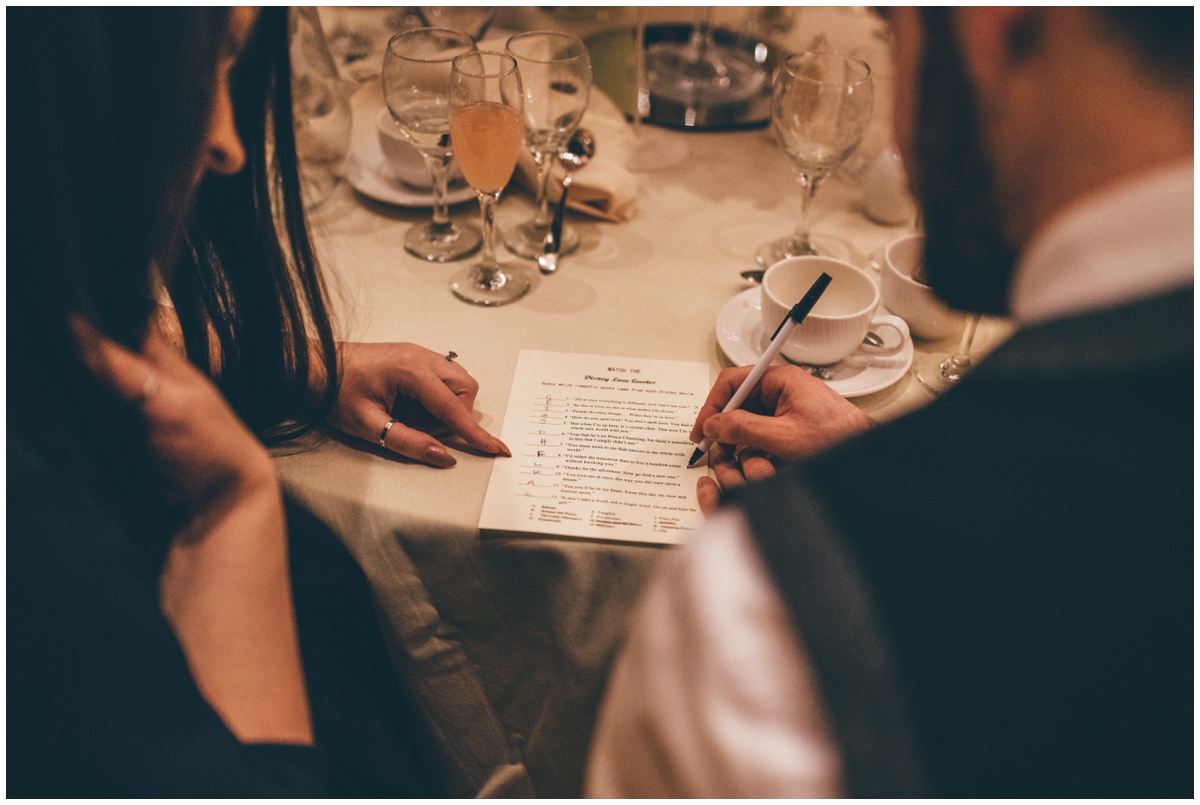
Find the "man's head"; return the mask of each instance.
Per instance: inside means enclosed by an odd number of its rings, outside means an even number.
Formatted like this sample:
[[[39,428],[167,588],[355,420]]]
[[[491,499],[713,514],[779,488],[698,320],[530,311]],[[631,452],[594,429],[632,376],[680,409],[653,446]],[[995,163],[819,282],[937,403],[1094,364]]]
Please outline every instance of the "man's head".
[[[1009,283],[1018,253],[1054,214],[1096,189],[1143,169],[1192,156],[1192,9],[1039,8],[904,8],[890,13],[895,36],[895,126],[897,139],[914,176],[915,189],[925,216],[927,274],[939,294],[953,306],[990,313],[1007,312]]]

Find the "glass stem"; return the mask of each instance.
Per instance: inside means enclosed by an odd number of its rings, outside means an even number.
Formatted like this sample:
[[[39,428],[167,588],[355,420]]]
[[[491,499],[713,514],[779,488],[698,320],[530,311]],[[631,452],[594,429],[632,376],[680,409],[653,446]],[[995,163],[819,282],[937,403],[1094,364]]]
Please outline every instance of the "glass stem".
[[[941,366],[942,375],[957,382],[972,366],[971,347],[980,318],[979,314],[972,314],[968,318],[963,334],[958,347],[955,351]]]
[[[650,96],[646,78],[645,57],[645,8],[639,5],[636,9],[636,20],[634,45],[636,94],[633,121],[635,142],[639,142],[641,130],[642,120],[650,115]]]
[[[495,209],[499,194],[486,193],[481,191],[476,191],[481,210],[483,235],[483,252],[480,267],[485,284],[492,285],[500,269],[495,257]]]
[[[432,229],[441,230],[449,229],[451,224],[445,199],[448,179],[448,167],[451,156],[424,155],[424,158],[431,177],[433,202]]]
[[[811,215],[814,198],[819,186],[824,179],[823,175],[813,174],[803,171],[797,171],[797,176],[802,189],[798,224],[793,238],[795,246],[799,247],[799,254],[812,253],[816,252],[810,241]]]
[[[711,30],[712,14],[712,7],[708,6],[699,7],[698,13],[689,42],[690,57],[696,62],[702,61],[713,43]]]
[[[553,160],[552,151],[534,151],[533,155],[537,168],[537,207],[534,218],[534,225],[540,229],[548,229],[552,220],[548,196],[548,184]]]

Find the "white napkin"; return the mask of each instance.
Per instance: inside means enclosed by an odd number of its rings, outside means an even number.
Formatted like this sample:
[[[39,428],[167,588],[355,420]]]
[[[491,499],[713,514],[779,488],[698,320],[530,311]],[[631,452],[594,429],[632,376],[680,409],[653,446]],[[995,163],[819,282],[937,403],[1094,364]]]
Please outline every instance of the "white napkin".
[[[606,95],[593,86],[590,90],[588,106],[580,125],[592,131],[596,142],[596,152],[590,162],[575,173],[568,198],[568,209],[611,222],[629,221],[635,214],[639,180],[624,166],[634,147],[633,133],[623,114]],[[536,184],[536,164],[527,149],[523,149],[518,166],[518,173],[528,187],[534,189]],[[551,201],[556,203],[561,195],[561,184],[566,172],[556,158],[552,164],[548,193]]]

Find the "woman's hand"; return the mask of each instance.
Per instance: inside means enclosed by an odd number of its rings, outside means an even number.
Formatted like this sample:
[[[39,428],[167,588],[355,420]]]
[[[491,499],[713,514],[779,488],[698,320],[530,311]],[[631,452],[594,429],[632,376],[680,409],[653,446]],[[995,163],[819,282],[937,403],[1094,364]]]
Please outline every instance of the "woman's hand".
[[[707,477],[698,480],[697,491],[700,507],[707,513],[716,507],[721,488],[729,488],[773,474],[776,464],[787,463],[816,453],[871,426],[870,418],[823,382],[795,365],[771,366],[740,409],[726,413],[720,412],[751,370],[750,366],[726,369],[721,372],[698,416],[690,436],[694,443],[705,437],[719,444],[713,466],[717,481]]]
[[[195,516],[203,519],[210,510],[264,490],[278,495],[278,486],[270,458],[264,447],[235,414],[212,382],[156,334],[148,337],[139,355],[98,334],[89,324],[75,324],[83,356],[93,373],[119,397],[138,407],[146,420],[150,448],[174,496],[189,506]]]
[[[384,443],[387,448],[406,457],[440,468],[451,467],[457,462],[433,434],[454,433],[469,445],[484,453],[512,456],[506,445],[477,424],[471,414],[479,384],[459,364],[420,346],[406,343],[340,343],[339,349],[342,377],[337,403],[329,418],[330,423],[345,433],[373,443],[379,443],[385,425],[394,418],[399,421],[388,429]]]
[[[172,495],[188,506],[190,521],[171,543],[158,584],[162,612],[177,636],[200,692],[242,742],[312,743],[312,732],[292,608],[284,514],[279,486],[267,451],[234,413],[214,385],[156,334],[148,338],[140,354],[127,350],[78,320],[75,327],[83,358],[98,379],[143,415],[151,454]]]

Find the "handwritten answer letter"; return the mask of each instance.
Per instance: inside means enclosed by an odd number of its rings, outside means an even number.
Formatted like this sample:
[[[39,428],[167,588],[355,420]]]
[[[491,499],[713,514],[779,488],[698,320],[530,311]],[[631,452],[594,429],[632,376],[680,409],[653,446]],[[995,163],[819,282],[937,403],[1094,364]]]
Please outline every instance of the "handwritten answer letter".
[[[480,520],[481,532],[543,534],[622,541],[670,544],[679,542],[703,519],[696,502],[695,484],[706,468],[685,469],[694,447],[687,437],[709,389],[709,369],[705,363],[626,358],[523,350],[519,357],[501,437],[513,452],[513,458],[495,460]]]

